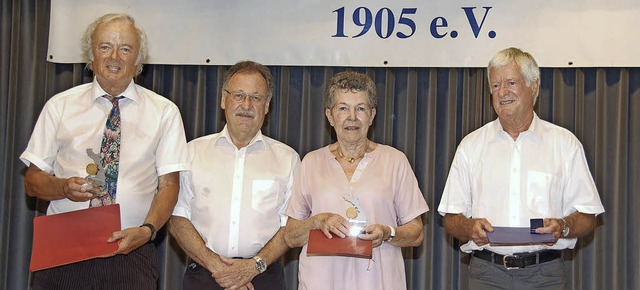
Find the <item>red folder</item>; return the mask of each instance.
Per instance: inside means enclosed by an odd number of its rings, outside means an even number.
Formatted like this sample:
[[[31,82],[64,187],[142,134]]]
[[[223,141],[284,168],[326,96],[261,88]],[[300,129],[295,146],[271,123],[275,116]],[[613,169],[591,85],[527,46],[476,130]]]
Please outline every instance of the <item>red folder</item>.
[[[30,271],[35,271],[109,255],[117,251],[118,242],[106,243],[112,233],[121,229],[119,204],[112,205],[104,206],[34,218],[33,246],[30,267]]]
[[[309,233],[309,237],[307,249],[307,255],[312,256],[316,255],[319,256],[345,256],[372,259],[372,241],[359,239],[356,237],[349,236],[342,238],[334,235],[331,239],[327,238],[321,230],[311,230]]]

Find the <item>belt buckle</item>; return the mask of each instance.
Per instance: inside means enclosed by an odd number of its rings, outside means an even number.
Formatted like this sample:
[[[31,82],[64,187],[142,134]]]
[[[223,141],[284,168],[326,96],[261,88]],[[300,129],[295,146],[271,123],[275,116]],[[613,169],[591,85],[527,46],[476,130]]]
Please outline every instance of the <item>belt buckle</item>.
[[[516,258],[519,256],[510,254],[508,255],[504,255],[503,258],[503,265],[506,270],[518,269],[521,268],[517,266],[513,267],[509,267],[507,264],[507,259],[511,257]]]

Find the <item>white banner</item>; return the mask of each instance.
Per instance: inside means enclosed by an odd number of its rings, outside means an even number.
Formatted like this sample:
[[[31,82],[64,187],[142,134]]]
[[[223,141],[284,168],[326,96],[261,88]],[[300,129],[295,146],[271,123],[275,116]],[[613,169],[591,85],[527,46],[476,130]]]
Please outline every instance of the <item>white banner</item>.
[[[640,58],[636,53],[640,45],[640,29],[636,26],[640,15],[640,0],[522,0],[500,1],[478,0],[385,1],[293,0],[264,1],[258,0],[231,1],[225,0],[137,0],[52,0],[48,58],[51,62],[70,63],[83,63],[80,40],[86,26],[104,13],[121,12],[131,14],[148,35],[150,43],[148,63],[164,64],[229,65],[241,60],[250,59],[269,65],[400,67],[484,67],[497,51],[512,46],[531,52],[542,67],[621,67],[640,67]]]

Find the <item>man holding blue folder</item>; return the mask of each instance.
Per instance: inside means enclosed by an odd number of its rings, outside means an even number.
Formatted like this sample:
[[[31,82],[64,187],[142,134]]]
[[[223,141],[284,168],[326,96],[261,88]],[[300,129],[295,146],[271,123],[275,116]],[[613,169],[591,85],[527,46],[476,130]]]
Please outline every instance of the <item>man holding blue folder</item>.
[[[516,48],[508,48],[497,53],[489,63],[487,71],[492,98],[492,104],[498,118],[466,136],[460,143],[453,161],[438,210],[444,217],[443,224],[448,233],[465,242],[461,247],[461,251],[472,254],[469,270],[469,289],[564,289],[566,284],[561,250],[574,248],[577,238],[591,233],[596,225],[595,215],[605,212],[589,169],[581,143],[572,133],[565,129],[539,118],[533,109],[540,89],[540,69],[531,55]],[[488,238],[488,233],[494,232],[494,227],[528,228],[534,218],[543,218],[541,227],[534,229],[537,234],[552,234],[556,242],[495,245]],[[524,234],[528,236],[529,230],[525,229]]]

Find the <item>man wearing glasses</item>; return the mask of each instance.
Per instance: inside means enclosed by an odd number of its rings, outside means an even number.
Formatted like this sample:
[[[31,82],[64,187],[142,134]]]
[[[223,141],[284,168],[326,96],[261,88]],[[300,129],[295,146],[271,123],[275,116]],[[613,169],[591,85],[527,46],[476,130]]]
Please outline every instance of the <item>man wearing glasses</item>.
[[[222,289],[234,287],[246,289],[285,289],[284,272],[278,260],[288,249],[283,238],[286,218],[283,214],[286,201],[289,197],[294,175],[300,162],[299,155],[290,147],[261,133],[261,128],[268,110],[273,90],[272,75],[266,66],[250,61],[243,61],[232,66],[226,74],[223,83],[221,106],[225,113],[226,125],[221,132],[195,139],[188,144],[192,171],[182,173],[179,198],[170,221],[170,231],[190,258],[183,282],[184,289]]]

